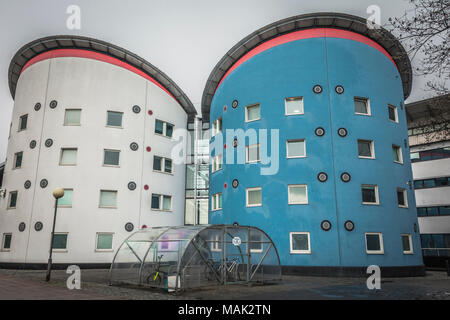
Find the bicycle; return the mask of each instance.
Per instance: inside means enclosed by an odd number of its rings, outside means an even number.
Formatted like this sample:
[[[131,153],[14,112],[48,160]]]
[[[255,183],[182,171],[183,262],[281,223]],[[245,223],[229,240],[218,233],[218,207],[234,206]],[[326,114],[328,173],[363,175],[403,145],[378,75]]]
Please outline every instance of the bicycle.
[[[157,256],[156,263],[156,265],[153,272],[152,272],[147,276],[146,281],[147,284],[152,284],[157,286],[161,286],[162,281],[165,276],[167,275],[165,271],[160,270],[161,268],[161,262],[163,255],[159,255],[161,256]],[[163,277],[160,276],[163,275]]]

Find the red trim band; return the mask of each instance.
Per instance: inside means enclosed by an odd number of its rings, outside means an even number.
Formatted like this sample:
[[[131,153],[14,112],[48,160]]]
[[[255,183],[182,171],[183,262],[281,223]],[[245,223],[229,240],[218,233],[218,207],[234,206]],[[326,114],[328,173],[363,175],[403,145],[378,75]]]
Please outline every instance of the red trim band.
[[[312,29],[302,30],[286,34],[270,40],[261,44],[248,52],[231,66],[221,80],[216,88],[216,91],[228,75],[234,70],[242,64],[253,57],[269,49],[287,43],[298,40],[314,38],[338,38],[352,40],[366,44],[378,50],[390,60],[394,65],[398,69],[390,54],[376,42],[360,34],[345,30],[330,28],[316,28]]]
[[[27,62],[22,69],[21,73],[29,67],[34,64],[41,61],[54,58],[69,57],[85,58],[104,62],[121,67],[130,71],[144,78],[153,83],[163,90],[174,99],[178,103],[174,96],[164,87],[157,81],[144,72],[133,66],[129,64],[111,56],[93,51],[80,49],[57,49],[49,51],[40,54],[34,57]]]

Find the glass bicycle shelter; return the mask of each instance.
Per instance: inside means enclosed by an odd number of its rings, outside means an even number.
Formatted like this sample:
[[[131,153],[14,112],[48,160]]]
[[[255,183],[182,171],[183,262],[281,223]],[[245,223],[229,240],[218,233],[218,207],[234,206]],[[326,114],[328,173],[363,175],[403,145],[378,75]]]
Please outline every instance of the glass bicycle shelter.
[[[262,283],[281,280],[281,269],[279,255],[273,242],[267,234],[259,228],[248,226],[210,225],[199,225],[195,226],[159,227],[142,229],[129,236],[120,246],[116,252],[111,265],[109,276],[110,285],[134,285],[161,288],[171,292],[176,292],[187,289],[215,285]]]

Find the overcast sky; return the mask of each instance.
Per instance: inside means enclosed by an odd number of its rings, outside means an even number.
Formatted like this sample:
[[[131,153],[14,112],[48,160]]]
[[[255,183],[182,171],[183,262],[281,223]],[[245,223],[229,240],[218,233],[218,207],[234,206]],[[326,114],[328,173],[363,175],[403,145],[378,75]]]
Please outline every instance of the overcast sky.
[[[91,37],[120,46],[140,56],[156,66],[174,80],[188,96],[200,114],[200,103],[205,83],[214,66],[229,49],[243,38],[255,30],[275,21],[295,15],[317,12],[338,12],[356,15],[367,18],[366,8],[371,5],[378,5],[381,10],[381,21],[383,25],[390,16],[401,16],[409,7],[408,1],[403,0],[232,0],[69,0],[0,0],[0,163],[5,160],[13,102],[8,85],[8,69],[11,59],[19,48],[29,42],[42,37],[60,34],[73,34]],[[65,26],[68,16],[66,12],[68,5],[78,5],[81,9],[81,30],[70,30]],[[424,80],[416,77],[413,84],[413,91],[407,103],[429,97],[429,93],[423,92]]]

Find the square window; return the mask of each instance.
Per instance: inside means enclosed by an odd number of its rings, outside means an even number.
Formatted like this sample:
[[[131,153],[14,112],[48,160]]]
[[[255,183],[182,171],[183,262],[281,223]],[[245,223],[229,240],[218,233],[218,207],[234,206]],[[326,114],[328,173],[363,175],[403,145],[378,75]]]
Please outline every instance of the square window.
[[[398,122],[398,120],[397,107],[390,105],[388,105],[388,110],[389,120],[393,121],[394,122]]]
[[[62,150],[61,148],[60,165],[76,165],[77,163],[77,149],[75,148],[63,148]]]
[[[158,171],[162,171],[162,158],[158,156],[154,156],[153,165],[153,170]]]
[[[120,151],[116,150],[106,150],[105,148],[104,153],[104,163],[102,163],[106,166],[119,166]]]
[[[55,233],[53,237],[53,250],[66,250],[67,248],[67,244],[68,234],[66,233]]]
[[[246,111],[245,116],[246,114],[245,122],[249,122],[259,120],[260,118],[260,105],[258,104],[253,104],[255,105],[246,106],[245,109]]]
[[[285,114],[288,115],[304,114],[303,97],[293,97],[291,98],[286,98],[285,101]]]
[[[407,198],[407,194],[406,189],[397,188],[397,194],[398,206],[403,208],[407,208],[408,207]]]
[[[406,254],[413,254],[412,239],[411,235],[409,234],[403,234],[401,235],[402,241],[403,253]]]
[[[262,191],[260,187],[256,188],[250,188],[246,189],[246,205],[247,207],[260,206],[262,205]]]
[[[378,197],[378,187],[375,185],[362,185],[362,203],[365,204],[379,204]]]
[[[2,246],[2,250],[7,251],[9,251],[11,249],[12,235],[11,233],[5,233],[4,235],[3,233]]]
[[[394,145],[392,145],[393,156],[394,162],[399,163],[403,163],[403,161],[401,147]]]
[[[80,125],[81,113],[81,109],[67,109],[65,110],[64,125],[68,126],[72,125],[77,126],[75,125]]]
[[[370,107],[369,100],[366,98],[360,98],[356,97],[355,96],[354,101],[355,114],[366,115],[370,115]]]
[[[161,206],[160,208],[160,195],[156,194],[152,194],[151,204],[151,208],[153,209],[160,210]]]
[[[308,204],[307,185],[289,185],[288,188],[288,203],[291,204]]]
[[[310,244],[310,236],[309,232],[291,232],[290,235],[290,253],[301,254],[307,254],[311,253]]]
[[[8,209],[12,209],[16,208],[18,196],[18,191],[13,191],[9,193]]]
[[[19,131],[25,130],[27,127],[27,122],[28,116],[27,114],[22,116],[21,116],[19,120]]]
[[[262,244],[263,238],[262,234],[260,231],[250,230],[250,235],[249,244],[248,246],[250,250],[250,252],[257,253],[261,253],[263,250],[263,242]]]
[[[166,158],[164,162],[165,163],[164,167],[164,171],[167,173],[172,173],[172,160]]]
[[[113,191],[101,190],[100,193],[100,207],[105,208],[116,208],[117,204],[117,191]]]
[[[164,122],[159,120],[155,120],[155,133],[157,134],[161,134],[162,136],[163,132]]]
[[[14,158],[14,168],[12,169],[16,169],[21,168],[22,164],[23,156],[23,152],[17,152],[19,153],[15,153]]]
[[[99,250],[112,250],[113,234],[111,233],[97,233],[97,238],[96,249]]]
[[[358,140],[358,156],[361,158],[368,158],[373,159],[375,158],[374,151],[374,145],[373,141],[369,140]]]
[[[300,139],[298,140],[288,140],[287,143],[287,158],[301,158],[306,156],[306,150],[305,141],[304,139]]]
[[[251,163],[260,161],[259,144],[254,144],[256,145],[252,145],[246,146],[246,161],[247,163]]]
[[[122,121],[123,113],[119,112],[107,111],[107,126],[114,127],[122,127]]]
[[[64,189],[64,195],[62,198],[58,199],[58,207],[71,207],[72,205],[72,201],[73,189]]]
[[[367,233],[365,234],[366,240],[366,252],[369,254],[384,254],[383,241],[382,237],[382,233]]]

